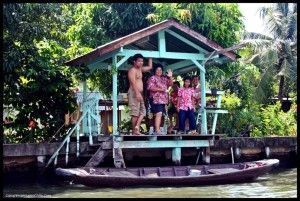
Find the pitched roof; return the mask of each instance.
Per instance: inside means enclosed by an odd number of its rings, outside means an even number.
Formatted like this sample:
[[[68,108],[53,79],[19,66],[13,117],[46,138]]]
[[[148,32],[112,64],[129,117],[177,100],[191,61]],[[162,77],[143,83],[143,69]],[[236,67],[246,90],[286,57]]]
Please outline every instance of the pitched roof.
[[[133,33],[117,39],[105,44],[98,47],[88,53],[71,60],[65,63],[66,65],[71,66],[79,66],[84,63],[88,63],[104,55],[114,51],[120,48],[134,43],[138,41],[143,38],[148,37],[156,33],[161,30],[169,28],[178,34],[189,38],[193,42],[197,44],[202,47],[209,52],[216,50],[222,52],[222,54],[228,58],[232,61],[236,59],[238,55],[233,52],[221,51],[225,49],[219,45],[215,42],[205,37],[199,33],[191,29],[187,26],[181,23],[180,23],[173,19],[169,19],[150,26],[146,28],[140,30]],[[181,50],[183,48],[177,48]]]

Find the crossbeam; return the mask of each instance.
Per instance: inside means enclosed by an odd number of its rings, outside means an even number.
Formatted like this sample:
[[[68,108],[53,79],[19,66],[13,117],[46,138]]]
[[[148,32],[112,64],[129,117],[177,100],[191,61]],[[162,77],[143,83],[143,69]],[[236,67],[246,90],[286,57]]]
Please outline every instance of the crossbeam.
[[[123,141],[119,142],[119,148],[172,148],[179,147],[177,148],[184,147],[209,147],[209,140],[165,140],[161,141]]]
[[[187,66],[177,69],[173,71],[175,75],[176,74],[177,75],[185,73],[189,71],[191,71],[197,69],[199,69],[194,65],[190,66]]]
[[[196,60],[192,59],[192,61],[204,74],[205,72],[205,68]]]
[[[98,65],[104,61],[115,56],[117,52],[121,51],[119,50],[115,50],[117,51],[114,51],[106,55],[100,56],[95,60],[89,63],[87,63],[87,65],[90,69],[97,68],[98,68]]]
[[[208,51],[202,48],[189,40],[180,35],[173,31],[168,29],[165,30],[165,31],[170,34],[177,38],[183,42],[200,51],[206,53],[208,53]]]
[[[182,68],[186,66],[192,65],[194,63],[190,60],[182,60],[184,61],[177,62],[168,66],[168,68],[170,68],[174,71],[178,69]]]
[[[137,53],[139,53],[143,55],[144,57],[153,58],[157,58],[176,59],[189,59],[200,60],[204,60],[205,58],[203,54],[189,53],[170,52],[164,52],[166,53],[162,56],[161,57],[161,53],[158,51],[136,50],[124,49],[123,52],[119,52],[118,55],[121,56],[132,56]]]
[[[98,69],[108,69],[109,65],[111,68],[111,64],[107,63],[104,63],[103,62],[95,64],[86,66],[89,68],[90,72],[91,73]]]

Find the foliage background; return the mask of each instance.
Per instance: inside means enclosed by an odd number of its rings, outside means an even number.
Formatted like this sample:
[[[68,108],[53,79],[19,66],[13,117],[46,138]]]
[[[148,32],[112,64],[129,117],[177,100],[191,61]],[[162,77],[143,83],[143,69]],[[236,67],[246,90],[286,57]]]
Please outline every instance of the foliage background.
[[[83,80],[86,73],[85,69],[65,66],[64,62],[88,52],[94,48],[108,42],[169,18],[174,18],[224,47],[229,47],[249,38],[245,38],[245,32],[241,13],[236,3],[67,3],[56,4],[52,3],[6,3],[3,7],[3,55],[4,91],[3,102],[5,106],[9,106],[18,113],[12,116],[13,126],[5,126],[5,139],[9,142],[38,142],[47,141],[63,123],[65,113],[74,111],[76,103],[72,91]],[[237,52],[243,58],[238,61],[220,66],[208,66],[206,77],[209,87],[216,87],[226,91],[226,95],[223,99],[224,106],[230,110],[230,114],[220,116],[219,121],[218,131],[235,137],[251,126],[253,136],[278,135],[296,135],[296,107],[294,102],[291,110],[286,113],[281,112],[279,103],[272,105],[269,98],[278,94],[278,78],[276,74],[279,68],[267,68],[262,65],[262,59],[254,58],[253,55],[261,55],[257,47],[252,44]],[[88,79],[89,90],[98,90],[110,98],[111,90],[111,80],[110,71],[95,71]],[[286,77],[285,86],[292,86],[287,89],[287,96],[296,97],[296,87],[292,84],[295,79],[292,75],[296,73],[294,65]],[[287,18],[291,23],[296,11],[286,14]],[[119,74],[119,83],[125,80],[126,75]],[[30,120],[36,122],[36,127],[29,127]],[[274,61],[270,61],[264,65],[274,66]],[[268,53],[269,57],[263,58],[274,58]],[[119,85],[126,86],[126,82]],[[126,91],[125,87],[119,91]],[[261,95],[257,95],[260,89]],[[277,51],[278,56],[281,51]]]

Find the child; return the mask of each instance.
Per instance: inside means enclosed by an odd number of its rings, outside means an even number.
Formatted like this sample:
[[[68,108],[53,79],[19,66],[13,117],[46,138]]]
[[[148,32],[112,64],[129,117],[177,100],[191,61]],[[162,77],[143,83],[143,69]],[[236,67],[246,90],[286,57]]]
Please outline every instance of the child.
[[[177,111],[179,112],[178,117],[179,115],[179,127],[180,133],[181,133],[185,131],[185,122],[188,117],[189,120],[189,134],[198,134],[196,131],[196,123],[194,113],[194,100],[196,95],[194,89],[190,87],[191,83],[191,78],[189,77],[185,77],[183,87],[178,89],[178,94]]]
[[[170,93],[170,106],[168,110],[168,114],[169,118],[170,126],[168,129],[168,133],[170,133],[174,130],[172,129],[178,130],[178,113],[176,107],[177,107],[178,97],[178,90],[180,86],[180,83],[177,81],[173,83],[172,90]],[[176,123],[174,128],[172,119],[174,118]]]

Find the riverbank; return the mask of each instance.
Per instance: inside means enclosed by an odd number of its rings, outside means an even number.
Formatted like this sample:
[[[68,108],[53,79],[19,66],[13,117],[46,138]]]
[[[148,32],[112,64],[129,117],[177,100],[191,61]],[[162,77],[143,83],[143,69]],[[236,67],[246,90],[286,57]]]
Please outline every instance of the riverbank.
[[[291,167],[296,166],[297,150],[297,137],[266,137],[262,138],[240,137],[234,138],[222,138],[215,140],[213,146],[210,147],[210,164],[240,162],[270,158],[276,158],[280,160],[280,167]],[[19,172],[38,171],[43,168],[48,160],[60,144],[60,143],[23,144],[3,144],[3,158],[4,165],[3,169],[5,173],[13,172]],[[124,156],[127,167],[146,166],[163,166],[172,164],[172,150],[165,148],[157,148],[155,149],[123,149]],[[83,166],[89,159],[88,154],[91,148],[88,142],[80,142],[80,157],[76,158],[76,142],[70,142],[69,161],[67,167],[76,167]],[[182,165],[194,165],[197,161],[199,165],[205,161],[199,159],[199,155],[202,154],[200,149],[194,148],[182,148]],[[100,166],[109,167],[114,167],[111,149],[112,140],[106,136],[104,150],[110,151],[100,164]],[[58,158],[58,162],[57,166],[66,167],[64,149]],[[105,139],[99,139],[103,141]]]

